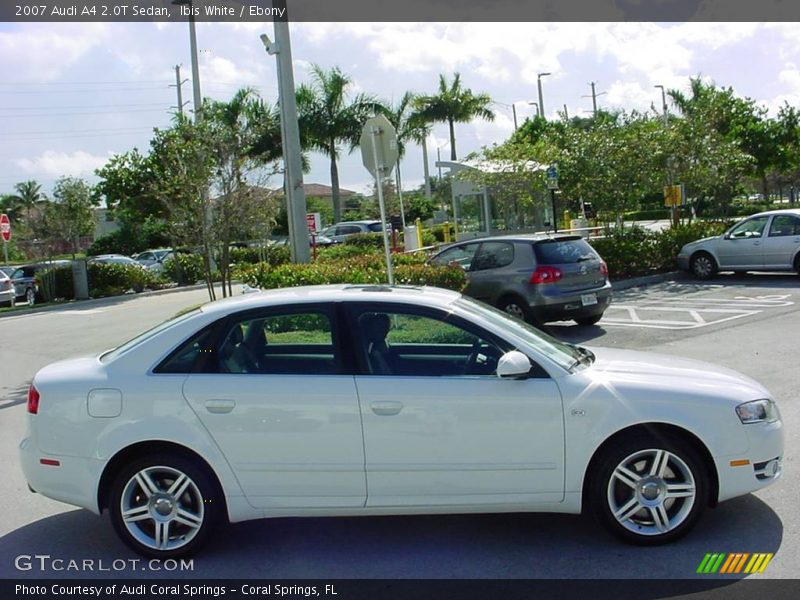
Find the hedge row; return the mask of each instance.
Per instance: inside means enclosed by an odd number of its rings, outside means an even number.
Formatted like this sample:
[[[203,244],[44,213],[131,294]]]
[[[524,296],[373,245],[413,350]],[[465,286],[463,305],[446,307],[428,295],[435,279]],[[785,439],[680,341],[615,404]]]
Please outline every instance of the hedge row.
[[[645,275],[673,270],[677,267],[676,258],[681,247],[691,241],[720,234],[727,228],[727,224],[719,222],[710,222],[696,221],[691,224],[670,228],[656,232],[640,228],[614,229],[603,238],[590,240],[592,245],[608,265],[611,280]]]
[[[130,290],[139,292],[145,289],[160,287],[157,278],[150,272],[134,265],[92,263],[87,265],[89,292],[90,297],[96,298],[123,294]],[[69,300],[74,298],[72,268],[68,266],[51,269],[44,271],[37,275],[37,282],[45,301],[62,300]]]
[[[264,263],[237,266],[234,272],[234,276],[250,286],[265,289],[311,285],[346,283],[359,284],[378,284],[387,282],[385,259],[382,254],[375,252],[344,258],[326,258],[310,264],[286,264],[273,267]],[[437,266],[425,264],[423,256],[394,255],[393,259],[395,283],[400,285],[433,286],[461,291],[466,284],[466,275],[461,269],[447,266]]]

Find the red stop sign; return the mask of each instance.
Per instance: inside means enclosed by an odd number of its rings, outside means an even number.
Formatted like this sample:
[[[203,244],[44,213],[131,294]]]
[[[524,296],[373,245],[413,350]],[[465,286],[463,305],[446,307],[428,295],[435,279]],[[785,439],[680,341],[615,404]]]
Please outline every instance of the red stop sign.
[[[3,213],[0,217],[0,232],[4,241],[7,242],[11,239],[11,227],[9,218],[7,214]]]

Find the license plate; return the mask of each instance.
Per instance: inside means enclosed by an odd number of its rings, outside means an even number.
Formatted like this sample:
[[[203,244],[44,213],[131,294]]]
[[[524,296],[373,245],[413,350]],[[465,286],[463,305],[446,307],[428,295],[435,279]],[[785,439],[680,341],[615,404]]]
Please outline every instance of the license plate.
[[[585,294],[581,295],[581,302],[583,306],[589,306],[597,304],[597,298],[596,294],[592,293],[593,294]]]

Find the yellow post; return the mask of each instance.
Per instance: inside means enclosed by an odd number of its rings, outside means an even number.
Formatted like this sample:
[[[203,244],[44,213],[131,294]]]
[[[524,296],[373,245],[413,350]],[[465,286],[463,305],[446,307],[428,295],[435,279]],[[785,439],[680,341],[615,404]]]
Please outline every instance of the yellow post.
[[[449,222],[445,221],[443,225],[444,229],[444,242],[446,243],[450,243],[451,239],[450,238],[450,226]]]
[[[423,248],[422,237],[422,226],[420,218],[415,219],[415,229],[417,237],[418,248]]]
[[[571,225],[570,218],[570,212],[569,210],[565,210],[563,214],[563,229],[568,230],[572,227],[569,226]]]

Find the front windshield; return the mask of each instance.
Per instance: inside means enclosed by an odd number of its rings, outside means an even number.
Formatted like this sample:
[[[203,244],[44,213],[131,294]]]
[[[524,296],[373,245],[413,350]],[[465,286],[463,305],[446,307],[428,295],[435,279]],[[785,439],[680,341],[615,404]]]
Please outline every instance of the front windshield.
[[[156,335],[161,332],[195,315],[200,312],[200,308],[196,308],[171,318],[157,325],[114,349],[104,353],[100,357],[101,362],[109,362]]]
[[[580,347],[559,340],[525,322],[511,316],[504,312],[485,304],[463,296],[456,300],[455,305],[469,313],[511,332],[551,360],[563,368],[570,371],[581,365],[589,365],[593,360],[593,355],[588,351]]]

